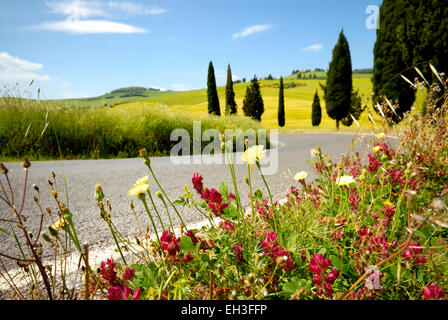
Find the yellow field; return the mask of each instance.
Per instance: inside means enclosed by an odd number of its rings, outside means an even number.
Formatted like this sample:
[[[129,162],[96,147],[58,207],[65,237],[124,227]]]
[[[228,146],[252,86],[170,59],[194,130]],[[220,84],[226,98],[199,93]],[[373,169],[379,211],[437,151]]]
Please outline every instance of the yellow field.
[[[279,88],[271,87],[266,87],[266,85],[273,85],[279,82],[277,79],[270,81],[260,81],[262,96],[264,101],[265,111],[262,117],[262,125],[268,128],[278,128],[279,132],[284,133],[293,132],[324,131],[326,132],[336,130],[335,121],[328,117],[325,110],[325,102],[323,98],[323,93],[319,85],[324,80],[286,80],[285,85],[290,82],[301,83],[297,87],[285,89],[284,93],[285,99],[285,108],[286,122],[285,127],[279,129],[277,121],[278,99]],[[121,105],[115,108],[122,108],[130,110],[138,106],[145,105],[158,108],[166,106],[170,111],[178,113],[179,112],[190,115],[207,115],[207,89],[201,89],[192,91],[180,92],[160,97],[148,98],[138,102],[133,102]],[[375,120],[379,123],[381,119],[371,108],[370,97],[372,90],[372,85],[369,78],[353,78],[354,88],[359,89],[363,104],[369,106],[367,110],[363,113],[359,122],[363,131],[370,130],[373,124],[367,119],[369,110]],[[322,120],[319,127],[313,127],[311,124],[311,107],[314,95],[317,89],[320,98],[322,110]],[[238,107],[238,113],[242,115],[242,106],[245,93],[248,83],[240,83],[234,85],[235,97]],[[220,99],[221,113],[224,114],[225,104],[225,87],[218,87],[218,94]],[[354,124],[350,127],[346,127],[341,124],[340,131],[356,131],[360,129]]]

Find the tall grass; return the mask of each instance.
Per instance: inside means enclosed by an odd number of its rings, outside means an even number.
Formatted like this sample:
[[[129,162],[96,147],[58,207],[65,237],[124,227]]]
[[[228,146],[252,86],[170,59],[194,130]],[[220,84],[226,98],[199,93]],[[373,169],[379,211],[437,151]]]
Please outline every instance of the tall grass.
[[[7,160],[16,159],[26,156],[33,160],[44,160],[62,157],[68,159],[124,158],[138,156],[139,149],[146,148],[149,154],[160,156],[168,155],[171,149],[178,141],[170,141],[171,132],[175,129],[180,128],[186,129],[190,134],[191,140],[193,136],[193,121],[201,121],[201,131],[212,128],[220,130],[240,128],[244,130],[250,128],[257,130],[263,127],[260,123],[240,116],[224,117],[210,117],[206,115],[194,117],[172,112],[165,108],[155,108],[142,105],[137,108],[127,109],[116,108],[107,110],[71,108],[51,105],[44,101],[8,97],[0,99],[0,157]]]

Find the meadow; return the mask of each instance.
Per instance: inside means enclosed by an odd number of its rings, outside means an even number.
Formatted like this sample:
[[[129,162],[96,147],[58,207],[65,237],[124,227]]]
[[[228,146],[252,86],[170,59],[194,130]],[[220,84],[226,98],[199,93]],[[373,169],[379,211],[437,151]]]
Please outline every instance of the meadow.
[[[279,129],[279,133],[324,132],[331,132],[336,131],[335,121],[329,118],[325,111],[325,103],[320,83],[325,84],[325,79],[297,79],[297,75],[293,74],[284,78],[285,87],[294,82],[295,87],[284,89],[286,122],[283,128],[278,127],[277,117],[278,107],[279,79],[259,81],[265,109],[261,123],[265,127],[269,129],[274,128]],[[110,94],[93,99],[63,100],[54,102],[65,105],[81,105],[85,107],[99,108],[120,108],[131,110],[144,106],[148,106],[157,109],[162,105],[167,107],[169,111],[175,113],[179,112],[193,116],[202,115],[207,115],[207,89],[178,92],[169,91],[153,93],[147,97],[121,98],[106,99]],[[359,93],[362,99],[362,103],[368,107],[359,120],[360,129],[354,124],[350,127],[341,126],[339,131],[371,131],[372,123],[368,117],[369,112],[375,121],[380,121],[381,117],[373,110],[371,99],[372,89],[371,74],[353,74],[353,86]],[[311,123],[311,107],[314,95],[317,90],[319,95],[322,109],[322,121],[318,127],[313,127]],[[242,115],[242,107],[246,89],[250,82],[234,84],[235,100],[238,107],[238,114]],[[225,108],[225,85],[217,88],[220,101],[221,113],[224,114]],[[321,78],[325,77],[325,72],[306,72],[306,77],[314,75]],[[121,104],[111,107],[110,105],[117,102]],[[416,104],[420,103],[422,98],[420,95]],[[108,103],[108,107],[103,106]]]
[[[157,109],[142,105],[134,106],[130,112],[127,107],[107,109],[97,108],[82,108],[53,105],[44,101],[28,100],[17,98],[2,98],[0,102],[0,161],[17,161],[25,156],[32,160],[69,159],[99,159],[136,157],[143,146],[153,156],[167,156],[178,141],[170,141],[170,137],[173,130],[180,128],[186,129],[190,135],[190,145],[193,146],[193,121],[201,121],[201,130],[216,129],[223,133],[226,129],[252,129],[257,130],[262,128],[259,122],[241,116],[221,117],[210,117],[206,115],[196,116],[174,113],[163,107]],[[203,141],[203,146],[209,143]]]
[[[328,117],[325,110],[325,103],[320,85],[325,83],[325,72],[308,72],[305,79],[298,79],[296,74],[285,77],[285,103],[286,125],[279,129],[277,117],[278,108],[279,80],[260,80],[260,84],[265,110],[260,123],[243,116],[242,107],[246,89],[250,82],[234,84],[235,99],[238,107],[238,115],[229,117],[225,115],[225,85],[218,88],[222,117],[209,117],[207,110],[207,89],[194,90],[181,92],[167,91],[145,91],[134,94],[124,93],[108,93],[102,96],[80,99],[56,100],[34,100],[18,98],[13,96],[0,99],[0,159],[4,161],[15,161],[26,155],[33,160],[47,160],[61,158],[72,159],[124,158],[137,156],[139,148],[145,147],[151,155],[160,156],[167,155],[175,143],[170,141],[170,133],[177,128],[186,128],[191,134],[194,120],[200,120],[203,124],[201,129],[216,128],[222,132],[226,129],[241,129],[254,128],[278,129],[278,133],[329,132],[337,132],[335,122]],[[341,126],[339,132],[371,132],[382,119],[373,109],[371,98],[372,86],[369,74],[353,74],[353,84],[355,90],[359,90],[363,105],[367,107],[358,121],[359,127],[355,123],[350,127]],[[317,128],[311,125],[311,106],[316,90],[319,94],[322,111],[322,122]],[[420,92],[415,105],[420,105],[423,97]],[[308,79],[315,74],[320,79]]]

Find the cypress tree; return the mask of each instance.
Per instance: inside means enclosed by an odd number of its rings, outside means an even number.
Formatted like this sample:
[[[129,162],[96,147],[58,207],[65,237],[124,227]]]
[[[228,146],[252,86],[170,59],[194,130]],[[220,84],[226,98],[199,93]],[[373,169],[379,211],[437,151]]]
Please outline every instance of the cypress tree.
[[[285,116],[284,97],[284,90],[283,79],[284,78],[280,77],[279,97],[278,116],[278,124],[281,128],[282,127],[285,125]]]
[[[246,93],[243,102],[243,109],[244,115],[252,118],[258,121],[261,121],[261,117],[264,112],[264,103],[261,94],[260,88],[256,76],[254,77],[249,85],[246,89]]]
[[[227,70],[227,74],[226,93],[226,110],[225,108],[226,115],[232,114],[236,114],[237,112],[237,106],[235,100],[235,95],[233,87],[233,83],[230,65],[229,63]]]
[[[399,74],[406,70],[407,66],[403,60],[403,56],[398,41],[398,36],[399,29],[403,28],[403,20],[406,19],[402,5],[400,0],[384,0],[380,9],[379,17],[380,21],[380,27],[377,31],[377,38],[374,47],[374,69],[372,78],[375,104],[380,101],[381,96],[385,96],[390,100],[394,102],[399,102],[399,107],[395,109],[400,118],[393,117],[394,122],[399,122],[402,116],[405,112],[409,111],[415,99],[415,93],[402,79]],[[403,75],[409,77],[408,73]]]
[[[327,89],[325,93],[326,110],[329,117],[335,120],[337,129],[339,129],[339,122],[348,116],[350,107],[352,88],[352,71],[350,51],[348,42],[341,30],[338,41],[333,50],[332,57],[327,75]]]
[[[381,6],[379,15],[380,27],[377,31],[377,38],[374,49],[374,70],[372,79],[375,98],[375,102],[379,102],[380,98],[384,96],[400,105],[396,108],[399,118],[392,113],[392,120],[399,122],[405,112],[409,111],[415,100],[415,90],[404,82],[400,74],[411,80],[418,76],[412,67],[417,66],[428,81],[437,81],[430,69],[428,62],[434,65],[438,71],[448,73],[447,49],[448,45],[448,6],[442,5],[436,0],[415,1],[393,0],[384,0]]]
[[[359,95],[359,90],[355,90],[353,89],[351,97],[351,102],[350,106],[349,115],[345,118],[341,120],[344,126],[351,126],[353,123],[353,117],[357,120],[359,120],[362,113],[367,107],[362,108],[362,103],[361,98]]]
[[[210,61],[208,71],[207,87],[208,87],[207,93],[208,99],[208,113],[212,115],[220,116],[221,115],[220,110],[219,100],[217,90],[215,77],[214,68],[212,62],[213,61]]]
[[[320,101],[317,90],[316,90],[313,101],[312,108],[312,125],[315,126],[319,126],[321,122],[321,117],[322,115]]]

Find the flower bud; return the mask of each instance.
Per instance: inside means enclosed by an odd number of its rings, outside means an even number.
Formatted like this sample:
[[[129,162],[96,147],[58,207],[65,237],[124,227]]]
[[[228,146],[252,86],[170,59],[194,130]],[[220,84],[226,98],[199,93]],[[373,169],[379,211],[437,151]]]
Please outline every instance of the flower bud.
[[[5,167],[3,163],[0,163],[0,172],[5,175],[7,174],[9,170]]]
[[[50,242],[51,242],[51,240],[48,234],[44,233],[42,233],[42,237],[45,241]]]
[[[102,188],[100,184],[98,184],[95,186],[95,190],[94,199],[99,202],[103,200],[105,196],[102,190]]]
[[[157,190],[156,195],[159,199],[163,199],[163,196],[161,192],[159,190],[158,192]]]
[[[278,265],[282,264],[287,261],[287,257],[285,256],[279,256],[276,261],[276,262]]]
[[[24,156],[24,161],[22,165],[22,167],[25,169],[23,170],[28,170],[31,166],[31,164],[26,156],[25,158]]]
[[[245,179],[244,180],[247,185],[249,185],[249,180],[247,176],[243,178]]]
[[[130,203],[130,209],[133,210],[134,210],[135,207],[131,198]]]
[[[140,156],[144,158],[147,157],[148,153],[147,155],[147,150],[144,148],[139,151]]]
[[[364,181],[366,177],[367,170],[366,169],[362,169],[361,173],[359,177],[360,182],[361,181]]]

